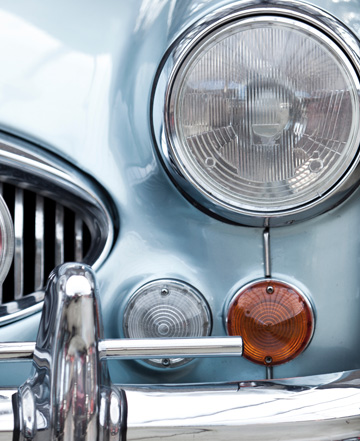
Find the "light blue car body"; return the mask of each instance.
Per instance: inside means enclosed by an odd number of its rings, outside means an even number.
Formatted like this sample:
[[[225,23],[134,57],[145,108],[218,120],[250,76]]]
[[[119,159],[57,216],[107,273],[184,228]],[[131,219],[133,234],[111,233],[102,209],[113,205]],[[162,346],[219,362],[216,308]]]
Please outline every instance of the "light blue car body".
[[[28,140],[68,161],[84,173],[93,177],[110,194],[118,215],[119,227],[114,245],[107,259],[97,272],[106,338],[122,338],[122,318],[128,299],[142,285],[155,279],[168,278],[183,280],[198,289],[208,301],[213,315],[212,336],[226,336],[224,313],[231,298],[238,289],[264,275],[263,229],[233,225],[216,219],[192,205],[175,187],[161,164],[151,132],[151,95],[157,70],[170,45],[194,22],[217,8],[234,3],[227,1],[165,0],[76,1],[46,2],[39,0],[0,0],[0,130]],[[357,369],[360,365],[360,194],[358,189],[342,204],[313,219],[271,230],[271,254],[272,276],[297,286],[310,298],[315,310],[316,324],[313,339],[305,352],[291,362],[274,368],[274,378],[303,376]],[[159,368],[137,361],[113,361],[109,363],[112,381],[116,383],[188,383],[257,380],[266,378],[266,369],[243,358],[195,359],[185,366],[171,369]],[[316,0],[311,3],[335,16],[360,38],[360,0]],[[35,340],[40,313],[0,328],[0,341]],[[0,366],[0,385],[19,385],[27,378],[31,364],[2,362]],[[153,112],[159,118],[163,109],[154,107]]]

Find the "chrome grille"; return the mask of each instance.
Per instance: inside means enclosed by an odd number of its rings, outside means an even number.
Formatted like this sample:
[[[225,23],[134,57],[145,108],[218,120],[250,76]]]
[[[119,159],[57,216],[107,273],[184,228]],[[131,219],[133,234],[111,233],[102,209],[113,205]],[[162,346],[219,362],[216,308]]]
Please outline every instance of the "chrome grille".
[[[114,230],[118,224],[116,214],[106,193],[92,179],[57,157],[30,143],[0,132],[0,191],[10,211],[14,224],[14,258],[10,271],[3,284],[0,296],[0,326],[25,317],[38,311],[42,308],[44,293],[43,289],[49,274],[56,266],[64,262],[82,262],[92,266],[96,270],[108,255],[114,240]]]
[[[14,222],[15,242],[14,260],[9,273],[3,285],[1,304],[20,299],[24,296],[43,289],[48,276],[54,267],[66,261],[82,262],[89,249],[90,237],[89,229],[78,214],[63,205],[29,190],[26,190],[11,184],[1,183],[1,189],[3,197],[9,209]]]

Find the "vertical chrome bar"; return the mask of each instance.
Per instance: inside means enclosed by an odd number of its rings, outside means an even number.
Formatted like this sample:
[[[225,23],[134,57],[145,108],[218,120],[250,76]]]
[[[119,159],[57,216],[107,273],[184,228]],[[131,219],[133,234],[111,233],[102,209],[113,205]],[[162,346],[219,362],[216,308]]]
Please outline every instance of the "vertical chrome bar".
[[[83,223],[81,218],[77,215],[75,217],[75,247],[74,251],[75,259],[76,262],[82,262],[83,258]]]
[[[44,226],[44,198],[39,195],[36,196],[35,219],[35,262],[34,287],[35,291],[40,290],[44,285],[44,233],[45,235]]]
[[[266,366],[266,379],[268,380],[273,379],[273,367],[271,366]]]
[[[267,227],[264,231],[263,235],[264,247],[264,252],[265,272],[265,277],[271,277],[271,266],[270,247],[270,231]]]
[[[55,264],[56,266],[64,262],[64,208],[61,204],[56,204],[55,223]]]
[[[23,242],[24,220],[24,209],[23,205],[24,201],[24,194],[22,189],[16,187],[15,194],[14,217],[15,250],[14,251],[14,298],[17,299],[21,298],[23,295],[23,287],[24,281],[23,282],[24,267],[23,269],[24,264],[23,253],[24,255]]]
[[[3,296],[3,291],[2,282],[0,285],[0,305],[2,304]],[[3,184],[4,183],[0,182],[0,194],[2,197],[3,193]]]

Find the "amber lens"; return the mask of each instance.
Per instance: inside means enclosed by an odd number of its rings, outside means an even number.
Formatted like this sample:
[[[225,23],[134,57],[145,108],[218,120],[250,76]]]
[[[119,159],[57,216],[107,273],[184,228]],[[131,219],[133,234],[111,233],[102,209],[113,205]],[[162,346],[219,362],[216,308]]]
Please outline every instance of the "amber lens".
[[[242,336],[244,344],[244,357],[255,363],[267,365],[278,365],[291,360],[300,354],[306,347],[312,335],[313,327],[313,314],[310,306],[302,294],[286,283],[272,280],[263,280],[254,283],[239,291],[230,305],[227,321],[227,328],[228,334]]]

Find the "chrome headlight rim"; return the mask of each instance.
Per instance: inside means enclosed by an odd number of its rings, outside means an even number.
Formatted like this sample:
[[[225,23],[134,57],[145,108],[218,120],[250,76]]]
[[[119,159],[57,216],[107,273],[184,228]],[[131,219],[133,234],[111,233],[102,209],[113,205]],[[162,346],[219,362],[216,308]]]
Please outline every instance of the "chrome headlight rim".
[[[268,17],[274,17],[306,24],[332,41],[338,52],[351,66],[355,73],[356,94],[360,96],[360,45],[353,33],[335,18],[324,11],[312,6],[295,2],[270,1],[266,6],[247,3],[235,3],[231,8],[226,7],[211,14],[196,23],[174,42],[165,56],[158,70],[154,84],[150,111],[153,135],[160,159],[171,179],[183,195],[203,211],[224,221],[249,226],[261,227],[286,225],[322,214],[342,202],[357,188],[360,178],[360,136],[358,132],[354,146],[356,153],[339,179],[329,188],[316,198],[293,207],[266,212],[230,206],[202,189],[200,185],[182,165],[177,150],[178,139],[174,135],[175,131],[169,128],[174,125],[171,97],[176,77],[181,69],[185,60],[192,56],[198,45],[215,31],[236,21]]]

